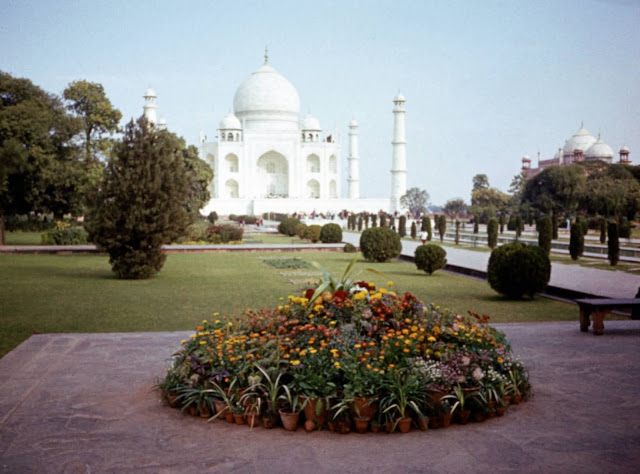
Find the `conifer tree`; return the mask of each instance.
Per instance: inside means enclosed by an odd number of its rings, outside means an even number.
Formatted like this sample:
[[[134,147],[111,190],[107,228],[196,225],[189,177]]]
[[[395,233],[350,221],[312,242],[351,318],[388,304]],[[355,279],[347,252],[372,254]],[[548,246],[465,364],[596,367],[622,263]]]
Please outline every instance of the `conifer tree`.
[[[538,245],[544,249],[548,256],[549,252],[550,254],[552,239],[553,231],[552,226],[552,222],[550,217],[541,217],[538,224],[539,230],[538,241]]]
[[[411,225],[411,231],[410,229],[411,237],[412,239],[416,239],[417,235],[417,227],[415,221],[413,221]]]
[[[498,236],[498,230],[499,224],[497,218],[491,218],[488,222],[487,226],[488,242],[488,246],[492,249],[497,246]]]
[[[161,245],[170,243],[185,232],[193,214],[189,211],[190,187],[189,175],[178,143],[170,132],[156,129],[142,116],[136,123],[132,121],[126,126],[122,140],[115,144],[112,157],[108,163],[102,183],[89,199],[90,203],[85,221],[85,226],[91,239],[102,250],[109,254],[112,269],[118,278],[133,279],[143,279],[151,277],[161,269],[166,258]]]
[[[441,243],[443,241],[445,233],[446,233],[446,216],[444,215],[439,215],[437,225]]]
[[[399,217],[399,224],[398,231],[399,235],[401,238],[405,236],[406,236],[406,216],[403,215]]]
[[[618,263],[619,257],[619,243],[618,226],[617,222],[610,222],[608,226],[608,258],[612,266],[614,266]]]
[[[601,244],[603,244],[606,242],[607,234],[607,225],[605,217],[601,218],[599,223],[600,231],[600,237],[599,239]]]
[[[432,231],[431,218],[427,216],[425,216],[425,229],[427,233],[428,236],[427,241],[431,241],[432,239]]]
[[[578,260],[583,253],[584,249],[584,241],[583,228],[579,222],[576,221],[571,224],[570,229],[570,240],[569,249],[572,260]]]

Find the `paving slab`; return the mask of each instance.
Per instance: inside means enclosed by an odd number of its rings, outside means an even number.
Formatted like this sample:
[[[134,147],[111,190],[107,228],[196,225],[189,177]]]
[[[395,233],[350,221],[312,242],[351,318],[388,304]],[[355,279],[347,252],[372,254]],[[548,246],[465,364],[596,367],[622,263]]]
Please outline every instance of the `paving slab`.
[[[529,369],[535,393],[533,399],[510,409],[505,416],[481,423],[406,434],[360,434],[340,435],[334,433],[254,429],[190,417],[161,403],[152,386],[167,367],[167,360],[189,332],[104,334],[58,334],[34,335],[0,360],[0,472],[233,472],[488,472],[601,472],[636,473],[640,464],[640,321],[606,321],[604,337],[580,332],[577,322],[495,324],[507,334],[513,348]]]

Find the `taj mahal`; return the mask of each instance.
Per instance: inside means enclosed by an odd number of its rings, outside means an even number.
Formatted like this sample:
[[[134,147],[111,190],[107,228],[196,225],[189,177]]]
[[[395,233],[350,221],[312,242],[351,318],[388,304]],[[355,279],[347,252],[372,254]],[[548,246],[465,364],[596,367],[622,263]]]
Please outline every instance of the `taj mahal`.
[[[301,120],[299,95],[293,84],[269,64],[269,57],[265,50],[264,63],[237,88],[233,101],[233,112],[223,117],[217,130],[216,141],[208,141],[205,133],[201,132],[199,147],[200,155],[213,169],[214,177],[209,187],[211,199],[201,213],[260,215],[266,212],[309,212],[370,211],[401,212],[400,199],[406,192],[405,98],[399,93],[393,98],[393,125],[390,199],[360,199],[360,160],[358,146],[358,124],[354,119],[349,123],[348,164],[347,189],[344,198],[342,186],[342,145],[337,134],[323,131],[318,118],[308,115]],[[155,91],[149,89],[145,95],[144,113],[148,120],[160,127],[166,127],[166,121],[156,121]]]

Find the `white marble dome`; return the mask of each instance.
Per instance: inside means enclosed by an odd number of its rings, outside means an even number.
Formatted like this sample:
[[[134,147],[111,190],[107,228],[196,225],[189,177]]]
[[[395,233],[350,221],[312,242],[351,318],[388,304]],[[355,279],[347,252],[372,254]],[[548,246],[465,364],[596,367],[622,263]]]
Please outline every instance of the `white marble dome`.
[[[242,128],[241,123],[237,117],[233,113],[229,113],[222,119],[219,125],[219,130],[241,130]]]
[[[592,145],[597,141],[581,124],[581,128],[568,140],[566,142],[563,149],[563,153],[566,155],[572,155],[575,150],[580,150],[584,152]]]
[[[604,142],[599,137],[598,140],[585,151],[585,159],[598,160],[604,160],[611,161],[614,155],[611,147]]]
[[[271,66],[265,63],[240,85],[236,92],[234,99],[234,110],[236,118],[243,120],[247,129],[273,129],[280,130],[284,129],[297,130],[299,125],[299,116],[300,102],[298,93],[294,86]]]
[[[301,129],[305,131],[321,131],[321,128],[318,120],[314,117],[308,114],[304,119],[302,122]]]

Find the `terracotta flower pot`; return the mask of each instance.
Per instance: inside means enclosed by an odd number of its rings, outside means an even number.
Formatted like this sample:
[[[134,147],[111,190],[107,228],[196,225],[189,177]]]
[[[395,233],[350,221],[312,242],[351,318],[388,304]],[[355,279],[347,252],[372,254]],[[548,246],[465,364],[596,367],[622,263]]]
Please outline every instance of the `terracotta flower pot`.
[[[395,423],[389,422],[384,424],[387,433],[391,433],[395,430],[396,426]]]
[[[379,433],[380,429],[380,425],[378,424],[372,424],[371,427],[371,432],[374,433]]]
[[[252,412],[246,414],[246,423],[252,428],[258,425],[259,421],[259,417],[258,413]]]
[[[304,427],[306,432],[310,432],[314,431],[317,427],[316,422],[313,420],[306,420],[304,424]]]
[[[506,405],[504,406],[500,406],[499,404],[496,408],[496,415],[499,416],[499,417],[504,415],[508,407]]]
[[[437,390],[428,390],[428,395],[430,396],[433,406],[436,406],[440,404],[441,400],[446,394],[447,393]]]
[[[228,410],[224,412],[224,414],[225,418],[228,423],[233,423],[235,422],[233,413],[230,411]]]
[[[378,405],[376,397],[355,397],[352,406],[352,410],[355,415],[366,418],[371,419],[373,418],[377,410]]]
[[[464,425],[468,423],[471,415],[471,411],[469,410],[463,410],[458,412],[457,413],[457,419],[458,423]]]
[[[264,428],[267,429],[271,429],[275,427],[277,423],[277,418],[276,420],[275,416],[270,415],[266,415],[262,417],[262,423]]]
[[[322,427],[326,425],[327,421],[327,401],[323,399],[313,398],[309,398],[304,408],[305,419],[315,422],[316,427]],[[320,406],[320,409],[317,407]]]
[[[200,407],[199,411],[200,417],[205,418],[210,418],[212,415],[210,408],[207,406],[203,406],[205,407]]]
[[[402,433],[407,433],[410,431],[412,419],[408,417],[400,418],[397,422],[398,430]]]
[[[176,408],[180,406],[180,401],[176,399],[178,398],[178,394],[175,392],[170,392],[166,394],[166,399],[169,406],[173,408]]]
[[[430,418],[425,416],[423,417],[418,418],[418,427],[421,431],[425,431],[427,430],[429,426]]]
[[[341,421],[337,423],[337,431],[341,434],[346,434],[350,433],[351,429],[350,423],[344,422],[345,421]]]
[[[218,417],[222,417],[224,416],[224,412],[227,410],[227,406],[225,402],[223,401],[218,400],[214,400],[214,405],[216,413],[217,414],[223,413]]]
[[[451,414],[446,414],[442,416],[442,427],[447,427],[450,425],[452,416]]]
[[[474,412],[473,414],[473,418],[475,422],[481,422],[485,421],[486,417],[485,417],[484,413],[480,412]]]
[[[188,407],[188,413],[192,416],[196,416],[198,415],[198,411],[197,407],[192,405]]]
[[[239,413],[241,414],[235,414],[233,415],[235,423],[235,424],[239,425],[243,425],[245,422],[245,417],[244,413]]]
[[[336,430],[336,423],[331,421],[329,421],[328,424],[328,428],[330,432],[335,432]]]
[[[293,431],[297,430],[300,412],[296,412],[292,413],[281,410],[279,412],[282,423],[284,429],[289,431]]]
[[[522,400],[522,395],[521,393],[517,393],[515,394],[514,394],[511,400],[511,403],[515,405],[519,404]]]
[[[361,433],[366,433],[368,426],[369,422],[369,418],[363,417],[357,417],[354,419],[356,432]]]
[[[435,417],[431,417],[429,420],[429,428],[434,429],[438,429],[442,427],[442,418],[441,416],[437,416]]]

